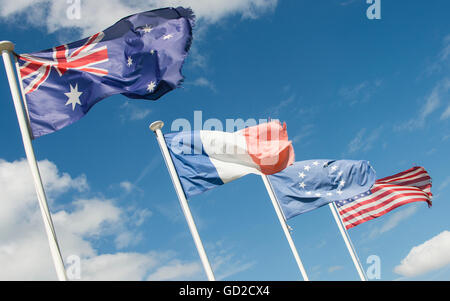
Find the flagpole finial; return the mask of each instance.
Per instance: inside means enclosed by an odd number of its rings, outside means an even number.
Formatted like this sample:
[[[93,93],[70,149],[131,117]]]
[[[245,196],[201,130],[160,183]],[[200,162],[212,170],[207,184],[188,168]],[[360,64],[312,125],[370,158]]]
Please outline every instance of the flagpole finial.
[[[164,126],[164,122],[162,121],[156,121],[150,124],[152,125],[149,126],[150,130],[153,130],[151,131],[156,132],[156,130],[160,129]]]
[[[0,51],[2,51],[6,50],[12,52],[14,49],[14,44],[12,42],[8,41],[0,41]]]

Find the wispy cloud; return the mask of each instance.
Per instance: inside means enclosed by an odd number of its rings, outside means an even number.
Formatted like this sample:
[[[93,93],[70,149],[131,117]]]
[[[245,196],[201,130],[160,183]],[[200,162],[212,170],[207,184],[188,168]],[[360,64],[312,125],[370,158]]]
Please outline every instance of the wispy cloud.
[[[442,182],[439,186],[438,189],[438,191],[442,191],[443,190],[450,185],[450,176],[447,176]]]
[[[436,153],[437,149],[436,148],[432,148],[428,150],[425,154],[428,156],[430,156]]]
[[[418,206],[411,205],[405,209],[392,213],[389,217],[381,226],[381,227],[376,228],[369,234],[369,238],[373,238],[378,236],[395,228],[396,227],[403,221],[415,214],[418,209]]]
[[[336,266],[332,266],[328,268],[328,273],[332,273],[337,271],[340,270],[341,270],[345,267],[338,265]]]
[[[426,97],[422,106],[417,115],[409,120],[397,125],[393,128],[398,131],[407,130],[411,130],[410,131],[424,127],[430,115],[437,111],[441,106],[444,99],[448,99],[449,95],[450,85],[450,80],[448,77],[437,83],[433,88],[430,94]],[[445,119],[448,118],[447,111],[450,110],[450,107],[446,107],[448,108],[441,113],[441,119]]]
[[[442,47],[435,57],[434,57],[432,61],[427,67],[425,73],[429,76],[433,74],[435,74],[447,69],[449,67],[450,63],[450,34],[449,34],[442,39]]]
[[[450,118],[450,104],[449,104],[446,109],[445,109],[441,115],[440,119],[443,120]]]
[[[445,61],[450,58],[450,34],[443,39],[443,47],[440,52],[439,55],[440,62],[441,61]]]
[[[275,118],[279,117],[282,112],[286,109],[289,109],[296,99],[296,95],[294,93],[290,93],[289,95],[283,98],[278,102],[274,105],[265,110],[265,114],[271,116],[269,117]],[[285,95],[288,91],[284,89]]]
[[[212,82],[208,79],[204,77],[200,77],[192,81],[185,82],[185,86],[189,86],[190,85],[200,87],[204,87],[209,89],[214,92],[217,92],[216,88],[213,82]]]
[[[123,188],[127,193],[131,192],[134,187],[134,185],[130,182],[128,181],[124,181],[119,184],[121,188]]]
[[[363,103],[368,102],[376,91],[382,84],[382,80],[376,79],[378,80],[368,81],[367,80],[352,86],[341,87],[339,91],[339,95],[345,99],[350,105],[354,105],[358,103]]]
[[[129,101],[124,102],[120,107],[121,111],[120,117],[122,121],[122,122],[127,120],[136,121],[145,119],[146,117],[150,115],[152,111],[149,109],[140,107],[140,106]]]
[[[339,5],[343,6],[347,6],[356,2],[358,0],[345,0],[339,3],[341,4]]]
[[[296,135],[292,136],[291,140],[292,140],[293,143],[299,143],[304,141],[307,137],[311,136],[314,132],[314,127],[316,127],[312,124],[307,124],[302,126],[301,125],[300,131],[298,131]]]
[[[247,260],[241,257],[238,253],[234,252],[232,247],[223,240],[221,240],[214,243],[208,243],[206,246],[211,257],[211,263],[213,268],[216,272],[216,278],[220,280],[226,279],[228,277],[233,275],[244,271],[249,269],[257,263],[254,259]]]
[[[384,126],[381,126],[369,132],[366,128],[362,128],[349,143],[347,147],[347,152],[345,153],[352,154],[362,152],[366,152],[373,148],[374,145],[380,137]]]
[[[441,141],[446,141],[450,139],[450,134],[444,134],[441,139]]]

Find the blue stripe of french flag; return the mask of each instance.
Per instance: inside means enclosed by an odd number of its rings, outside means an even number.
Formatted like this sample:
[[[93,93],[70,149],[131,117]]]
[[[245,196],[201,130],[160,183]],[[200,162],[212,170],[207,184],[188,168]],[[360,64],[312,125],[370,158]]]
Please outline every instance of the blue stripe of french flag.
[[[205,130],[170,133],[164,135],[168,148],[187,198],[206,191],[223,184],[249,174],[264,174],[268,175],[276,173],[294,163],[295,157],[291,141],[288,140],[286,125],[276,121],[271,121],[234,132],[210,131]]]

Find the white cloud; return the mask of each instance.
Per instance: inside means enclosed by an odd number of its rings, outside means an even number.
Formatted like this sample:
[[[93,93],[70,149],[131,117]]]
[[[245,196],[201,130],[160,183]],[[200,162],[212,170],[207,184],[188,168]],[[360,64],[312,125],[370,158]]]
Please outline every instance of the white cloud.
[[[79,199],[65,205],[60,204],[56,206],[56,200],[64,193],[70,190],[80,190],[88,187],[85,175],[74,178],[66,173],[61,173],[53,162],[45,160],[39,162],[40,169],[47,194],[55,198],[53,207],[64,208],[53,212],[52,216],[59,242],[64,258],[70,255],[78,255],[81,259],[81,279],[86,280],[98,279],[105,280],[142,280],[154,269],[163,268],[165,263],[161,258],[173,260],[174,254],[168,256],[163,253],[150,252],[146,253],[121,252],[110,254],[101,254],[92,243],[100,239],[110,239],[118,248],[128,245],[130,238],[135,241],[139,234],[135,229],[129,229],[128,224],[142,224],[144,219],[152,214],[146,209],[137,209],[131,210],[117,206],[113,200],[93,198],[89,199]],[[56,275],[50,255],[48,244],[36,198],[33,184],[27,162],[23,160],[9,162],[0,159],[0,202],[3,206],[0,215],[0,280],[56,280]]]
[[[133,281],[145,279],[144,278],[148,271],[158,265],[159,255],[155,253],[144,254],[136,253],[118,253],[114,254],[105,254],[89,258],[83,261],[81,266],[82,276],[82,280],[110,280],[114,281],[121,280],[128,280]]]
[[[163,281],[175,279],[183,279],[185,280],[198,278],[198,275],[203,273],[203,269],[200,263],[196,262],[184,263],[178,260],[173,260],[166,265],[159,268],[154,272],[148,276],[147,280],[152,281],[157,281],[155,280]]]
[[[406,257],[402,259],[400,264],[393,269],[398,274],[408,277],[412,277],[421,275],[431,271],[439,269],[449,264],[450,264],[450,231],[446,230],[419,245],[412,248]]]
[[[13,230],[9,226],[22,217],[22,212],[27,212],[36,206],[34,185],[27,161],[22,159],[14,162],[10,162],[0,159],[0,188],[1,186],[0,202],[2,210],[0,210],[0,235],[5,231]],[[67,173],[59,173],[56,166],[47,160],[39,161],[39,166],[43,180],[44,186],[50,201],[56,196],[61,194],[71,189],[84,190],[88,188],[85,176],[83,175],[76,178],[71,178]]]
[[[52,211],[52,217],[63,257],[66,261],[67,267],[71,268],[71,262],[66,259],[75,254],[81,261],[81,280],[206,280],[198,258],[191,260],[180,260],[174,251],[125,252],[124,248],[137,243],[143,238],[138,228],[153,214],[150,210],[130,207],[120,207],[115,200],[98,198],[79,198],[64,204],[58,202],[59,198],[70,190],[74,192],[88,188],[88,184],[84,175],[75,178],[66,173],[61,173],[53,162],[46,160],[38,162],[47,194],[52,196],[53,202],[50,207],[59,209]],[[26,160],[10,162],[0,159],[0,205],[0,280],[56,280],[56,276],[29,169]],[[213,248],[211,263],[223,273],[231,275],[249,267],[253,264],[243,264],[239,258],[221,248],[219,253]],[[112,247],[108,247],[108,253],[102,252],[99,242],[109,242]]]
[[[53,0],[24,0],[12,1],[0,0],[0,15],[4,18],[16,18],[20,17],[22,21],[26,21],[32,25],[45,27],[49,32],[53,32],[63,28],[76,28],[80,30],[83,36],[89,35],[106,28],[110,26],[120,19],[131,14],[162,7],[175,6],[191,7],[199,20],[202,20],[207,23],[214,23],[225,17],[232,15],[240,15],[245,18],[255,18],[261,13],[272,10],[276,7],[278,0],[162,0],[137,0],[133,1],[117,0],[90,0],[80,1],[80,19],[69,18],[67,11],[71,9],[71,5],[67,1]]]

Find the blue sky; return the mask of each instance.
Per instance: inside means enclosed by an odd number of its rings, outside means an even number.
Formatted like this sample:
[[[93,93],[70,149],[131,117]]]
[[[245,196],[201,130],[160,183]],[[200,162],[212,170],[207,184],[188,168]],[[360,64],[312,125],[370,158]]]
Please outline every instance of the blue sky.
[[[450,224],[449,220],[450,164],[450,38],[447,1],[382,1],[380,21],[366,18],[367,4],[362,0],[298,1],[278,0],[214,1],[136,1],[130,4],[120,1],[81,1],[81,19],[68,19],[66,2],[41,0],[20,2],[16,7],[0,0],[1,39],[14,41],[18,53],[32,52],[75,40],[103,29],[128,14],[176,3],[192,6],[197,15],[193,46],[183,69],[185,81],[182,87],[167,94],[155,102],[112,96],[99,103],[79,122],[33,142],[50,199],[50,206],[64,257],[75,255],[81,257],[81,279],[164,280],[206,280],[205,276],[154,135],[147,128],[152,121],[162,120],[167,124],[162,131],[169,132],[171,123],[180,117],[194,122],[194,111],[201,111],[203,119],[216,118],[225,123],[226,119],[275,118],[286,122],[297,160],[322,159],[356,159],[369,160],[380,178],[419,165],[424,166],[433,179],[433,207],[429,210],[425,203],[406,205],[348,231],[365,270],[371,265],[365,262],[371,254],[380,257],[381,280],[450,280]],[[190,206],[217,278],[221,280],[297,280],[301,278],[260,177],[250,175],[190,199]],[[0,76],[0,183],[3,193],[0,200],[5,209],[0,219],[0,264],[5,267],[0,273],[0,279],[56,279],[37,206],[5,74],[1,71]],[[293,237],[310,280],[359,280],[358,276],[327,206],[289,220]]]

